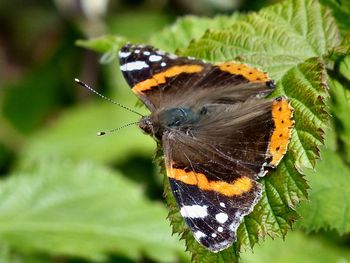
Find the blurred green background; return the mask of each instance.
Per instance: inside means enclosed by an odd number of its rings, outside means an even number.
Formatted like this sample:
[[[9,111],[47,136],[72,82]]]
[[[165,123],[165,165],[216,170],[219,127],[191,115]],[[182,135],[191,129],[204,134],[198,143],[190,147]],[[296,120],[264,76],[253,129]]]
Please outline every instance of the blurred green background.
[[[150,36],[172,23],[180,16],[191,14],[205,16],[220,14],[230,14],[235,11],[253,11],[277,1],[245,0],[128,0],[121,1],[67,0],[46,1],[39,0],[15,0],[0,2],[0,174],[2,180],[0,190],[0,262],[189,262],[189,257],[177,236],[172,236],[163,199],[162,177],[152,162],[155,146],[155,142],[133,125],[108,136],[97,137],[96,132],[115,128],[131,122],[137,121],[138,117],[103,100],[76,85],[73,80],[77,77],[107,96],[144,113],[144,108],[136,106],[137,100],[121,76],[116,60],[109,63],[100,63],[100,56],[76,45],[76,41],[106,34],[122,35],[134,42],[146,43]],[[339,238],[333,231],[307,235],[297,231],[288,235],[286,241],[270,241],[256,249],[254,254],[246,253],[242,256],[244,262],[319,262],[349,262],[350,257],[348,237]],[[317,250],[318,259],[313,257]]]

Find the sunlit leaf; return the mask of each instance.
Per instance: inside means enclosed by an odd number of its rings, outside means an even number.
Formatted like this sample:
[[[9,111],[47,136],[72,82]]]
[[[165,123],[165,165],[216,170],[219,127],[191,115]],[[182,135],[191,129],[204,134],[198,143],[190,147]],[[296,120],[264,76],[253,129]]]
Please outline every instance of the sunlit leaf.
[[[294,164],[299,170],[303,168],[313,168],[319,155],[319,147],[324,143],[324,134],[325,130],[328,126],[329,110],[326,106],[326,102],[329,98],[327,82],[327,76],[325,66],[320,59],[312,58],[290,69],[281,79],[278,84],[273,96],[285,95],[289,97],[294,110],[295,127],[292,132],[291,142],[288,150],[293,158]]]
[[[350,174],[350,169],[336,152],[325,148],[322,153],[322,161],[317,164],[315,171],[310,171],[307,173],[309,182],[312,187],[310,193],[310,202],[302,204],[298,210],[302,216],[302,220],[299,221],[298,225],[303,228],[309,231],[323,229],[335,229],[341,234],[350,232],[350,212],[348,208],[350,205],[350,198],[347,189],[350,189],[350,182],[349,178]]]
[[[324,55],[330,48],[339,45],[339,34],[333,17],[331,11],[322,6],[315,0],[295,0],[288,1],[263,9],[259,12],[244,17],[235,23],[229,29],[220,31],[208,32],[199,40],[192,42],[185,54],[217,62],[218,61],[240,60],[263,68],[271,75],[273,79],[278,80],[291,68],[309,58]]]
[[[254,253],[252,252],[242,253],[242,263],[253,263],[268,262],[275,263],[282,262],[286,263],[305,262],[311,263],[330,262],[346,262],[350,261],[350,252],[344,248],[340,248],[334,245],[335,244],[315,236],[308,237],[299,232],[295,233],[290,233],[285,240],[268,240],[254,249]]]
[[[230,27],[240,16],[237,14],[230,16],[224,16],[222,15],[212,18],[189,16],[183,17],[178,19],[174,24],[169,27],[164,28],[161,32],[154,34],[150,39],[150,43],[154,45],[158,48],[171,52],[174,52],[178,49],[182,49],[188,46],[191,41],[199,38],[208,30],[219,30],[224,29]]]
[[[334,119],[334,131],[329,134],[334,138],[328,138],[327,149],[323,150],[322,161],[316,166],[315,171],[308,171],[310,185],[312,186],[310,194],[310,203],[304,204],[299,209],[303,219],[297,224],[308,231],[333,229],[342,234],[350,232],[350,215],[348,208],[350,201],[348,197],[347,190],[350,185],[349,177],[350,173],[349,165],[350,159],[350,146],[349,142],[350,136],[350,121],[349,117],[350,105],[350,91],[344,87],[347,85],[347,78],[350,71],[347,67],[348,58],[341,62],[337,75],[332,73],[331,86],[332,101],[331,108]]]
[[[119,174],[87,162],[78,163],[65,160],[48,158],[37,167],[33,168],[31,172],[18,173],[0,183],[0,235],[1,243],[25,252],[47,253],[53,255],[70,255],[93,259],[102,259],[109,253],[120,254],[135,259],[144,255],[160,262],[174,262],[184,248],[172,235],[166,220],[166,210],[162,204],[145,199],[140,187]]]
[[[109,63],[113,61],[113,60],[117,58],[119,49],[127,42],[127,38],[120,36],[106,35],[104,36],[90,39],[86,40],[79,40],[75,43],[79,46],[96,51],[96,52],[103,53],[101,60],[102,63]]]
[[[350,31],[350,22],[349,18],[350,14],[350,2],[347,0],[321,0],[321,3],[328,6],[332,9],[334,17],[335,17],[338,25],[340,29],[344,34],[348,34]]]
[[[350,56],[348,56],[340,65],[338,74],[333,75],[331,81],[330,79],[331,87],[332,101],[331,108],[333,117],[334,115],[335,124],[335,128],[337,133],[338,139],[338,150],[341,157],[350,165],[350,121],[349,117],[350,107],[350,68],[348,68],[350,65],[348,62],[350,62]]]
[[[110,163],[117,160],[119,162],[125,161],[130,155],[134,154],[146,156],[151,156],[155,145],[152,139],[148,136],[143,135],[137,125],[133,125],[99,138],[96,133],[102,130],[108,130],[119,127],[125,124],[137,121],[140,117],[134,114],[128,112],[102,100],[101,102],[82,106],[70,110],[66,112],[51,126],[37,133],[27,145],[21,154],[20,163],[22,167],[48,156],[55,156],[70,157],[76,159],[88,159],[100,162],[106,162]],[[132,96],[130,99],[120,99],[126,102],[132,100]],[[136,102],[135,97],[132,105]]]

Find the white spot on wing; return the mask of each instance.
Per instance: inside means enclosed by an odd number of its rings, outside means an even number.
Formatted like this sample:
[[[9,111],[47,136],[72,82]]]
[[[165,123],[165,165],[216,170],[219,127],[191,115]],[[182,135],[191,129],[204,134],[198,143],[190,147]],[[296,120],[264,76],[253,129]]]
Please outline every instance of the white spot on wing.
[[[216,229],[220,232],[223,232],[223,227],[218,227],[218,229]]]
[[[268,172],[268,170],[264,171],[263,173],[259,173],[258,176],[260,177],[264,177]]]
[[[225,208],[226,207],[224,203],[222,202],[220,202],[220,206]]]
[[[130,62],[120,66],[120,70],[125,71],[141,70],[141,69],[145,68],[149,68],[149,66],[146,62],[142,61],[133,61],[135,62]]]
[[[131,53],[132,52],[119,52],[119,56],[120,58],[124,58],[128,57]]]
[[[200,231],[196,231],[195,233],[194,231],[194,236],[196,239],[197,240],[201,239],[202,238],[207,236],[202,232]]]
[[[162,56],[155,55],[151,55],[149,58],[149,61],[152,62],[160,61],[162,58]]]
[[[223,224],[224,223],[228,220],[228,215],[225,213],[217,213],[215,217],[218,222]]]
[[[180,210],[180,212],[183,217],[198,218],[203,218],[207,216],[208,214],[207,210],[207,206],[193,205],[191,206],[182,206]]]
[[[141,52],[139,51],[141,50],[137,49],[133,51],[135,52],[133,53],[139,54]]]
[[[268,170],[265,170],[266,165],[267,167],[267,162],[264,162],[262,166],[258,175],[259,177],[263,177],[267,174]]]
[[[217,234],[216,233],[212,233],[211,235],[213,238],[217,237]]]
[[[151,55],[150,54],[150,52],[148,51],[144,51],[143,54],[147,56]]]
[[[165,67],[166,65],[165,61],[164,63],[163,61],[161,64],[162,67]]]

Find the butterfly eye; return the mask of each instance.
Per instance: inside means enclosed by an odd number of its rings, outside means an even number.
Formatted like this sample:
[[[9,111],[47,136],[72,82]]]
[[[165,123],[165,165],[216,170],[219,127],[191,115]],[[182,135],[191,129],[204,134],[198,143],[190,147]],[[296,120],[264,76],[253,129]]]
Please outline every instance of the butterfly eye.
[[[141,119],[138,124],[139,124],[139,127],[147,134],[153,134],[154,132],[154,127],[152,122],[149,116],[146,116],[142,118]]]

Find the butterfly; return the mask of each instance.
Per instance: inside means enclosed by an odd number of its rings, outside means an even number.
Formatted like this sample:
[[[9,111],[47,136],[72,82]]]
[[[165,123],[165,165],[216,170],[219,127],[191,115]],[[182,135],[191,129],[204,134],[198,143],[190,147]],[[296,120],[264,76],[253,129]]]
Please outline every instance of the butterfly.
[[[164,163],[171,188],[181,214],[197,241],[211,252],[218,252],[231,246],[237,239],[237,230],[244,216],[249,214],[261,198],[263,189],[258,180],[278,165],[285,154],[290,140],[293,123],[293,110],[287,97],[265,98],[274,91],[275,85],[266,73],[242,63],[229,62],[214,64],[190,57],[183,57],[164,52],[151,46],[126,44],[119,52],[120,69],[132,90],[151,112],[149,116],[142,117],[138,124],[144,132],[151,135],[163,147]]]

